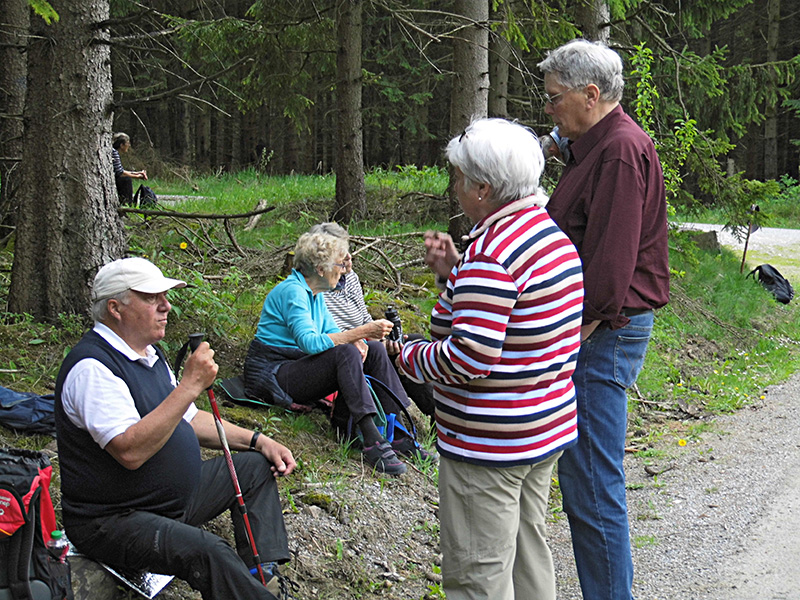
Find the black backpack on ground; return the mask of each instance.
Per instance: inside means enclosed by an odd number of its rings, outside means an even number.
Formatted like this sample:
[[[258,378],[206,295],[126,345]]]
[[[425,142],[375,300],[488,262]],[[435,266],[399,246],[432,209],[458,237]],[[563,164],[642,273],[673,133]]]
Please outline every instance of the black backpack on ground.
[[[137,190],[133,198],[133,205],[140,208],[154,208],[157,204],[157,196],[151,188],[142,184]]]
[[[752,276],[755,280],[755,273],[758,272],[758,280],[764,288],[771,292],[777,301],[782,303],[787,304],[791,301],[794,295],[794,291],[792,286],[781,274],[776,268],[768,264],[762,264],[751,271],[748,275],[748,277]]]
[[[73,600],[70,580],[69,565],[63,557],[50,557],[44,540],[50,540],[50,532],[56,529],[55,513],[49,491],[52,467],[46,455],[40,452],[10,448],[0,449],[0,530],[0,600]]]

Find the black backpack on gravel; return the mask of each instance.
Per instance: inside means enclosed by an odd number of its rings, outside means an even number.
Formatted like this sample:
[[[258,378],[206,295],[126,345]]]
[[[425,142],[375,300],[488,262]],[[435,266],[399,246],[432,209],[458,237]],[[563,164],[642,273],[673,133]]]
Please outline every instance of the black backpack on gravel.
[[[777,301],[787,305],[792,299],[794,295],[794,291],[792,285],[781,274],[776,268],[768,264],[762,264],[751,271],[747,276],[755,278],[755,273],[758,272],[758,280],[764,288],[771,292]]]

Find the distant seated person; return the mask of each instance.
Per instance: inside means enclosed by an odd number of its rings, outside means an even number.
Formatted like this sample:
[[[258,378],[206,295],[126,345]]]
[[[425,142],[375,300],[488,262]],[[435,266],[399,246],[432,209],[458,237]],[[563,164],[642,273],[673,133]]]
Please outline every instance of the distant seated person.
[[[393,396],[406,407],[410,402],[380,341],[392,328],[392,323],[384,318],[344,332],[339,329],[326,306],[323,293],[334,288],[347,267],[344,262],[349,250],[346,239],[309,231],[300,237],[295,247],[294,268],[289,276],[269,293],[264,303],[255,337],[249,348],[244,367],[245,392],[248,396],[283,406],[298,404],[313,405],[320,399],[338,392],[333,411],[334,424],[346,423],[350,418],[363,436],[363,459],[378,472],[398,475],[406,472],[406,466],[396,455],[416,456],[424,460],[436,460],[407,436],[398,435],[391,444],[382,436],[373,420],[378,412],[364,374],[372,376],[387,386],[391,394],[376,384],[375,391],[385,412],[400,415],[400,410]]]
[[[188,359],[179,383],[156,344],[164,337],[171,305],[166,296],[167,290],[186,286],[185,282],[164,277],[159,268],[141,257],[112,261],[97,272],[92,291],[94,326],[66,356],[56,380],[55,413],[61,480],[63,522],[70,541],[80,553],[119,569],[147,571],[177,576],[201,593],[204,600],[234,599],[271,600],[283,597],[288,584],[276,567],[290,558],[276,476],[289,475],[297,465],[289,449],[267,437],[223,420],[223,427],[231,449],[240,451],[232,456],[255,540],[267,586],[250,573],[257,566],[224,456],[202,461],[200,447],[222,448],[212,414],[197,408],[194,401],[214,382],[218,368],[210,345],[204,341]],[[225,540],[200,527],[207,522],[229,509],[234,525],[235,549]]]
[[[115,182],[121,204],[133,204],[133,188],[132,179],[139,179],[146,180],[148,179],[146,170],[136,171],[128,171],[124,169],[121,160],[120,153],[126,153],[131,147],[130,138],[126,133],[118,132],[113,135],[112,140],[112,160]]]
[[[324,292],[326,305],[338,327],[344,332],[374,321],[364,301],[364,293],[358,276],[354,270],[352,256],[348,253],[344,262],[346,266],[343,277],[333,290]],[[414,402],[423,414],[433,417],[435,406],[432,382],[416,383],[398,371],[400,381],[407,394]],[[336,223],[327,222],[313,226],[310,232],[321,232],[348,240],[349,236],[346,230]],[[401,343],[383,339],[385,350],[392,359],[400,353]],[[426,339],[422,335],[418,334],[404,335],[403,342]]]

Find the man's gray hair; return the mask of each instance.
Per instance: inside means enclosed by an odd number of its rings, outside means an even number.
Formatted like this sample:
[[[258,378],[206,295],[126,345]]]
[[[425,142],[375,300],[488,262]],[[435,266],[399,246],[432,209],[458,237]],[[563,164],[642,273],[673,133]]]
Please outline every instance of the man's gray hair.
[[[295,247],[294,266],[305,276],[316,275],[317,269],[332,270],[335,261],[347,254],[349,248],[347,239],[319,232],[307,232],[298,239]]]
[[[130,302],[131,290],[127,290],[118,294],[112,298],[103,298],[95,301],[92,306],[91,315],[95,323],[104,323],[108,317],[108,300],[115,299],[121,303],[126,305]]]
[[[539,184],[545,161],[538,139],[533,131],[517,123],[498,118],[485,118],[473,121],[460,136],[456,136],[448,143],[445,153],[447,160],[454,166],[459,168],[465,176],[465,184],[473,186],[482,183],[491,185],[490,203],[500,205],[533,195],[538,197],[540,206],[548,200]]]
[[[622,60],[618,54],[600,42],[592,42],[581,39],[576,39],[549,52],[546,58],[537,65],[541,71],[555,75],[559,83],[571,89],[581,89],[590,84],[594,84],[599,88],[601,100],[618,103],[622,98],[624,83]]]
[[[349,234],[345,229],[335,222],[324,222],[315,225],[310,228],[309,233],[321,233],[345,239],[349,239]]]

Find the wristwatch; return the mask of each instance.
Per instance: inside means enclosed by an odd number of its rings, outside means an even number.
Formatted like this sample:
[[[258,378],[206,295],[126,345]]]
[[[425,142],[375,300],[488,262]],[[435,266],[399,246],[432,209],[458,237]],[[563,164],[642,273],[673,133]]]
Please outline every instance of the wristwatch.
[[[255,431],[250,441],[249,448],[249,450],[254,451],[256,450],[256,446],[258,438],[262,435],[260,431]]]

